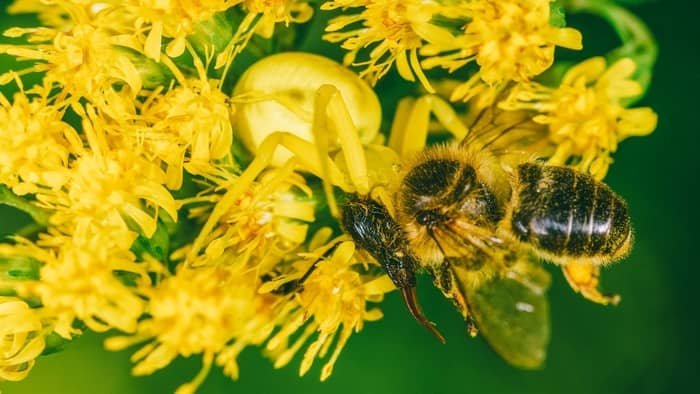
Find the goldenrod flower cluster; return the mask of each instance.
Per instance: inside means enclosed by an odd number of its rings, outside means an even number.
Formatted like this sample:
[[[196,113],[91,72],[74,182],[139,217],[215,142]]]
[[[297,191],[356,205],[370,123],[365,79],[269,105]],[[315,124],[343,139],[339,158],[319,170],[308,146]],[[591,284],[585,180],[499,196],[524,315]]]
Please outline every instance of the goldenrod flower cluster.
[[[480,70],[452,92],[452,99],[468,100],[487,85],[491,86],[510,81],[526,81],[544,71],[553,63],[555,46],[578,49],[582,46],[580,32],[571,28],[551,26],[550,21],[550,0],[431,1],[331,1],[324,4],[325,9],[354,7],[363,10],[358,14],[339,16],[330,21],[325,38],[333,42],[342,41],[342,47],[349,51],[344,60],[346,64],[353,64],[361,50],[366,50],[367,61],[360,62],[365,68],[361,73],[373,83],[386,74],[395,62],[400,75],[413,82],[415,74],[428,91],[434,91],[423,70],[439,66],[452,72],[476,61]]]
[[[372,86],[394,70],[416,90],[441,94],[468,107],[455,122],[466,123],[472,110],[492,106],[500,111],[526,113],[539,137],[524,148],[556,165],[570,165],[602,180],[622,139],[649,134],[656,126],[656,114],[649,108],[628,108],[644,93],[646,82],[637,77],[635,57],[593,57],[568,68],[554,59],[557,48],[581,49],[582,33],[564,23],[567,1],[533,0],[333,0],[318,2],[295,0],[15,0],[8,13],[36,13],[41,26],[9,28],[0,52],[17,60],[17,68],[3,71],[0,82],[15,92],[0,96],[0,201],[27,211],[37,222],[0,243],[0,380],[21,381],[57,340],[68,341],[86,331],[116,331],[105,344],[111,351],[139,345],[132,357],[135,375],[152,374],[181,356],[202,355],[202,370],[178,389],[178,393],[194,393],[214,365],[234,380],[240,375],[236,357],[248,346],[260,346],[278,369],[302,352],[300,374],[305,374],[317,358],[325,358],[320,379],[328,378],[351,334],[383,316],[377,305],[392,286],[377,264],[345,237],[328,207],[333,194],[324,193],[320,178],[329,168],[302,169],[295,160],[265,166],[256,178],[242,183],[241,175],[257,152],[243,143],[236,126],[241,104],[270,98],[265,93],[232,96],[233,86],[249,64],[281,49],[296,50],[315,39],[336,43],[346,52],[343,63]],[[363,147],[370,161],[402,156],[383,144],[389,137],[369,131],[374,139]],[[309,92],[291,90],[276,101],[315,122],[310,108],[293,109],[289,101]],[[326,28],[322,37],[302,37],[310,32],[304,25],[316,21]],[[391,175],[371,172],[370,184],[386,180]],[[348,168],[340,162],[331,168],[349,179]],[[246,119],[253,133],[257,119]],[[628,39],[652,40],[642,34]]]

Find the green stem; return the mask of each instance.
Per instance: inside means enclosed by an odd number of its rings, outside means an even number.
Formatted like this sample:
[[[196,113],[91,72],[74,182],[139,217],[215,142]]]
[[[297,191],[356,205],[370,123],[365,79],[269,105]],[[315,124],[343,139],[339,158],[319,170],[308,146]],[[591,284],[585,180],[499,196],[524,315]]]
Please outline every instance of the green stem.
[[[652,71],[658,55],[658,49],[655,39],[643,21],[626,9],[608,0],[566,0],[561,3],[571,12],[582,12],[594,14],[606,20],[614,29],[622,42],[621,46],[609,52],[606,57],[610,63],[622,58],[632,58],[636,63],[638,68],[633,78],[642,85],[643,93],[629,102],[629,104],[642,98],[650,85],[652,75]]]
[[[4,204],[25,212],[38,224],[44,227],[48,225],[50,214],[49,212],[14,194],[10,189],[3,185],[0,185],[0,204]]]

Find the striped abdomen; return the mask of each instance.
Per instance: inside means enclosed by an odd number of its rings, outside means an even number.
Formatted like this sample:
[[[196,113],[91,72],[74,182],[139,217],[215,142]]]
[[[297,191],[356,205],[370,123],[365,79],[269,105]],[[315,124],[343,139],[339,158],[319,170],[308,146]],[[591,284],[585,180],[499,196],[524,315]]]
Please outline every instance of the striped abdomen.
[[[631,227],[626,203],[606,185],[589,176],[569,168],[548,166],[528,163],[520,165],[517,169],[517,178],[514,183],[511,228],[518,239],[528,243],[551,256],[572,257],[597,263],[604,263],[623,256],[628,251],[631,240]]]

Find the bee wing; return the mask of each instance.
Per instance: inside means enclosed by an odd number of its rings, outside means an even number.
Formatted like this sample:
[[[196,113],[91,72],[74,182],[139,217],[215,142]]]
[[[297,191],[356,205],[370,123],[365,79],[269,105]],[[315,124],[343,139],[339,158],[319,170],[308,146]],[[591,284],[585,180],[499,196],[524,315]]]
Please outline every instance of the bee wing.
[[[465,147],[470,146],[484,149],[488,148],[495,156],[503,156],[514,155],[527,156],[534,152],[542,154],[550,153],[551,147],[548,138],[548,127],[533,121],[533,112],[522,110],[508,111],[497,106],[509,95],[510,89],[505,89],[492,105],[481,108],[474,108],[467,118],[467,124],[469,131],[460,144]]]
[[[497,277],[478,286],[466,287],[471,313],[475,320],[480,331],[493,350],[509,363],[519,368],[528,369],[540,368],[545,362],[550,335],[549,305],[546,296],[546,291],[549,285],[549,275],[545,270],[528,261],[517,263],[512,269]]]
[[[493,349],[510,364],[525,369],[535,369],[541,367],[545,360],[550,334],[549,306],[546,294],[551,279],[548,272],[530,260],[529,254],[518,254],[514,251],[514,261],[508,260],[509,245],[499,244],[495,241],[486,241],[484,237],[468,238],[457,233],[456,228],[444,227],[437,231],[433,238],[445,257],[454,270],[454,278],[458,283],[452,289],[459,289],[467,298],[469,315],[474,319],[479,330]],[[446,294],[450,299],[455,296]]]
[[[501,255],[504,250],[503,246],[503,241],[493,236],[489,229],[464,222],[460,222],[449,225],[441,226],[434,229],[431,237],[442,254],[448,259],[451,264],[468,269],[476,269],[485,263],[489,259],[493,259]]]

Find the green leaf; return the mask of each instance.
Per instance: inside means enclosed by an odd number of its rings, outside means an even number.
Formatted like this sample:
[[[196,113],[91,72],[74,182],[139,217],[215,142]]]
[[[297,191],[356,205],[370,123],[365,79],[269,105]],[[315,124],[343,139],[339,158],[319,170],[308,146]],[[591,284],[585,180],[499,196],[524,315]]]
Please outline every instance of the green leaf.
[[[37,206],[33,203],[13,193],[9,188],[4,185],[0,185],[0,204],[4,204],[25,212],[38,224],[44,227],[48,224],[50,213],[46,210]]]
[[[39,280],[41,263],[35,259],[23,256],[0,256],[0,296],[12,296],[16,295],[15,286],[17,282],[31,280]]]
[[[630,58],[635,61],[637,68],[633,78],[642,85],[643,93],[639,97],[628,100],[626,104],[630,105],[639,100],[645,95],[650,85],[653,73],[653,69],[658,56],[658,47],[651,33],[643,22],[637,17],[623,8],[618,8],[609,16],[609,20],[614,19],[614,22],[610,22],[614,27],[623,43],[623,45],[608,53],[606,57],[610,64],[622,58]]]
[[[209,18],[199,22],[193,26],[194,30],[192,34],[188,35],[187,39],[197,54],[203,58],[212,53],[217,54],[223,51],[227,46],[233,37],[235,32],[235,27],[239,26],[243,19],[243,15],[235,9],[230,11],[216,13]]]
[[[629,106],[642,98],[646,93],[651,82],[653,69],[658,55],[658,47],[652,34],[643,21],[631,12],[609,0],[562,0],[562,4],[571,12],[581,12],[594,14],[606,20],[616,31],[622,43],[620,47],[613,50],[606,55],[609,64],[623,58],[630,58],[635,61],[637,68],[632,78],[642,85],[643,92],[637,97],[627,100],[624,104]]]
[[[44,337],[45,343],[45,347],[41,355],[47,355],[55,353],[63,350],[63,349],[67,343],[71,342],[71,340],[66,339],[54,332],[53,332]]]
[[[41,265],[39,261],[29,257],[23,256],[0,256],[0,280],[35,280],[39,279],[39,272]]]
[[[34,259],[22,256],[0,256],[0,296],[16,296],[15,288],[16,282],[31,280],[39,280],[41,263]]]
[[[167,262],[170,250],[170,238],[166,226],[159,220],[156,230],[152,236],[153,237],[148,238],[141,234],[137,238],[132,245],[131,250],[135,253],[138,258],[142,258],[144,254],[147,254],[162,262]]]
[[[168,86],[175,79],[171,71],[162,63],[157,62],[130,48],[118,46],[114,46],[114,50],[119,52],[127,56],[131,62],[136,68],[139,71],[144,89],[153,89],[162,86]]]
[[[628,5],[638,5],[656,2],[660,1],[658,0],[613,0],[617,3]]]
[[[559,1],[555,1],[550,4],[550,17],[549,22],[551,26],[558,27],[566,27],[565,8],[561,5]]]

